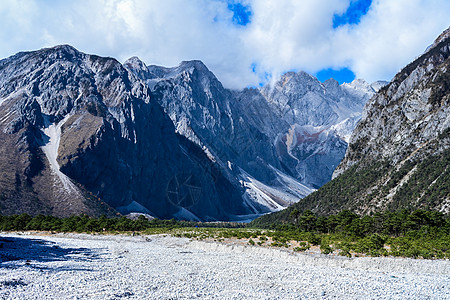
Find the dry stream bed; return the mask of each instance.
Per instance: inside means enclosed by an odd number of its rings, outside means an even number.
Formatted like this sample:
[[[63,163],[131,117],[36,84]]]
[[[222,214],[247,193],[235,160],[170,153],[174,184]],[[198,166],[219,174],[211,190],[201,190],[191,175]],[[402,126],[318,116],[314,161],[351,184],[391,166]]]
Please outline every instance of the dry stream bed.
[[[296,252],[289,250],[248,244],[248,240],[226,239],[219,242],[212,240],[199,240],[161,235],[134,236],[123,235],[1,233],[0,238],[0,299],[223,299],[327,299],[331,298],[350,299],[450,299],[450,261],[381,257],[348,257],[320,254],[320,250],[312,248],[304,252]]]

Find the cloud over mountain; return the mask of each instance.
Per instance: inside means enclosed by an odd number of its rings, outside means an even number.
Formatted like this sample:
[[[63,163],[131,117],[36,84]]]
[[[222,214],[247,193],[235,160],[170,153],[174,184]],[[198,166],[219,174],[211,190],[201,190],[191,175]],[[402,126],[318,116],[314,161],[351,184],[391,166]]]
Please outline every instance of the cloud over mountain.
[[[389,80],[401,67],[423,52],[424,48],[444,29],[448,27],[448,14],[450,3],[446,0],[403,0],[395,1],[383,0],[373,1],[358,21],[333,27],[334,18],[345,13],[357,0],[308,0],[304,1],[284,0],[258,1],[254,0],[234,1],[209,1],[203,0],[187,1],[175,0],[159,1],[129,0],[109,0],[62,2],[37,0],[31,1],[13,1],[5,0],[0,8],[0,57],[6,57],[15,52],[68,43],[81,50],[102,55],[117,57],[123,61],[135,54],[148,64],[174,66],[183,60],[198,59],[203,60],[227,87],[236,88],[257,84],[290,70],[304,70],[311,73],[330,68],[338,69],[349,68],[359,77],[372,81],[380,79]]]

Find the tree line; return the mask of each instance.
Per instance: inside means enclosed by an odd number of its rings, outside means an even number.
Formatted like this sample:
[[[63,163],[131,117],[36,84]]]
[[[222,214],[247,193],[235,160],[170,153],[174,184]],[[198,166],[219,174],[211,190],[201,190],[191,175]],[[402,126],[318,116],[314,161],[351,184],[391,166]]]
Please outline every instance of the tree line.
[[[141,215],[136,219],[121,217],[109,218],[105,216],[95,218],[85,215],[62,218],[40,215],[32,217],[26,214],[7,216],[0,216],[0,231],[26,231],[81,232],[126,232],[137,231],[146,234],[163,233],[192,238],[201,238],[211,237],[218,241],[228,238],[247,239],[250,245],[264,245],[274,247],[291,247],[294,240],[299,245],[294,247],[294,251],[305,251],[315,245],[320,246],[321,252],[325,254],[332,253],[339,255],[356,256],[360,254],[374,256],[398,256],[420,258],[450,258],[450,220],[449,216],[437,211],[419,210],[412,211],[404,210],[391,212],[389,211],[376,213],[370,216],[360,216],[349,210],[344,210],[335,215],[319,216],[308,210],[303,213],[294,208],[290,213],[288,221],[269,224],[265,223],[258,225],[257,220],[249,224],[224,222],[213,222],[206,223],[189,221],[148,219]]]
[[[308,232],[327,233],[346,233],[344,234],[360,237],[375,233],[393,236],[405,235],[409,231],[419,230],[426,227],[430,229],[436,229],[450,234],[450,217],[439,211],[425,210],[420,209],[412,211],[407,210],[378,212],[372,215],[360,216],[349,210],[344,210],[335,215],[323,216],[318,216],[308,209],[302,213],[295,208],[290,212],[290,221],[282,224],[276,223],[259,225],[257,222],[253,223],[254,227],[270,229],[285,230],[295,230]]]
[[[246,225],[236,223],[220,222],[210,223],[206,223],[190,221],[182,221],[173,219],[167,220],[154,219],[150,220],[141,215],[136,219],[131,219],[124,216],[120,217],[109,218],[103,215],[103,216],[96,218],[84,215],[61,218],[49,215],[38,215],[33,217],[27,214],[19,214],[21,215],[0,216],[0,231],[44,231],[67,232],[111,232],[142,231],[153,228],[163,228],[167,229],[189,227],[210,227],[233,228],[238,228]]]
[[[431,259],[436,258],[450,258],[450,217],[438,211],[422,210],[421,209],[412,211],[407,210],[378,212],[372,215],[359,216],[353,212],[346,210],[334,215],[326,216],[318,216],[308,210],[301,213],[295,208],[290,212],[288,222],[282,223],[263,224],[259,226],[257,222],[250,224],[258,228],[272,229],[274,238],[281,245],[286,247],[286,243],[291,240],[306,241],[312,245],[319,245],[322,253],[327,254],[332,252],[340,255],[353,256],[361,254],[373,256],[396,256]]]

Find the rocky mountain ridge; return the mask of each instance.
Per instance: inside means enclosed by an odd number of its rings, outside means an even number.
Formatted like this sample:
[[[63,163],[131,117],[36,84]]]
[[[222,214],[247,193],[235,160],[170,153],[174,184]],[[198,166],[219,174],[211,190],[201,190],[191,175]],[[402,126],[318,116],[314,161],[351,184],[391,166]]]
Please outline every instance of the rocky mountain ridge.
[[[114,59],[81,53],[70,46],[64,45],[31,52],[23,52],[0,61],[0,126],[3,179],[0,183],[0,212],[7,214],[21,212],[51,214],[62,216],[83,213],[94,215],[139,212],[159,217],[199,220],[245,220],[268,212],[280,210],[306,196],[329,179],[333,170],[345,153],[346,144],[344,132],[353,129],[363,104],[371,94],[373,88],[361,81],[339,86],[336,82],[328,81],[323,84],[303,72],[286,74],[273,90],[268,87],[238,91],[227,90],[201,61],[183,62],[175,68],[148,66],[135,57],[122,64]],[[285,106],[294,112],[283,115]],[[323,115],[317,111],[325,107]]]
[[[274,174],[269,166],[263,167],[252,156],[255,152],[267,164],[293,177],[306,186],[317,188],[330,180],[332,172],[344,156],[348,138],[360,117],[364,103],[373,95],[382,82],[376,83],[373,87],[361,80],[356,80],[349,84],[340,85],[332,79],[322,84],[314,77],[304,72],[286,73],[273,87],[249,88],[242,91],[230,91],[224,88],[213,74],[200,61],[184,62],[177,67],[171,68],[148,66],[137,58],[133,57],[123,64],[132,72],[140,76],[148,85],[165,111],[171,118],[178,132],[204,149],[206,153],[224,167],[224,172],[228,174],[227,161],[243,167],[256,178],[273,187]],[[241,174],[235,172],[238,178]]]
[[[254,214],[282,209],[310,193],[311,189],[299,183],[291,185],[296,179],[289,179],[287,174],[279,175],[281,167],[271,137],[266,134],[260,126],[263,118],[250,118],[244,106],[234,98],[233,92],[225,89],[215,76],[199,61],[181,62],[178,67],[168,68],[153,66],[147,67],[148,72],[142,72],[146,77],[140,78],[149,86],[154,98],[164,109],[166,113],[172,120],[177,132],[199,146],[209,158],[217,164],[218,171],[230,181],[244,188],[243,201],[250,207]],[[123,64],[132,72],[138,74],[140,69],[134,70],[135,66],[146,66],[135,57]],[[283,125],[275,121],[272,125],[281,131]],[[272,112],[266,109],[265,114],[270,118]]]
[[[339,84],[333,79],[329,79],[322,84],[314,77],[304,72],[293,73],[289,72],[282,76],[281,80],[276,83],[274,87],[266,86],[260,91],[267,101],[276,113],[278,118],[282,119],[289,124],[289,129],[276,142],[283,164],[303,183],[318,188],[330,180],[331,175],[344,156],[351,133],[360,119],[363,106],[385,82],[376,82],[370,85],[363,80],[357,79],[350,83]]]
[[[33,52],[21,53],[0,62],[1,131],[2,139],[1,152],[14,154],[2,159],[3,181],[1,185],[1,211],[6,214],[18,212],[53,214],[63,216],[82,213],[95,214],[114,213],[114,208],[123,213],[137,211],[163,218],[173,217],[202,220],[228,219],[232,215],[246,214],[250,211],[242,204],[240,187],[233,186],[218,173],[211,172],[212,163],[196,146],[176,133],[171,121],[158,104],[151,100],[149,88],[114,59],[84,54],[69,46],[58,46]],[[30,206],[24,205],[24,199],[29,199]]]

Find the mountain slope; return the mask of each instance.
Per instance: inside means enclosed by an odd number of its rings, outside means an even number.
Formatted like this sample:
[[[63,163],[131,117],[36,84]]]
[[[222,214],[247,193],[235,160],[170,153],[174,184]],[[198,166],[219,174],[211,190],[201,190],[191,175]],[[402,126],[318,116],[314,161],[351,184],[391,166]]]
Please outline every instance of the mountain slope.
[[[38,213],[49,213],[61,216],[83,213],[97,215],[110,211],[114,213],[113,207],[123,213],[138,210],[162,218],[179,218],[209,220],[226,219],[235,214],[247,214],[251,212],[241,203],[242,188],[231,184],[222,176],[211,171],[214,165],[198,147],[176,133],[172,123],[158,103],[152,100],[147,86],[114,59],[84,54],[69,46],[58,46],[53,48],[18,54],[0,62],[0,124],[2,143],[0,151],[5,154],[2,159],[3,180],[0,184],[1,212],[7,214],[19,212]]]
[[[267,85],[261,89],[261,93],[268,104],[276,114],[278,119],[285,121],[289,126],[288,130],[284,130],[276,141],[277,152],[284,167],[296,178],[304,184],[318,188],[330,180],[333,172],[344,156],[349,138],[351,133],[360,119],[363,106],[383,82],[377,82],[373,86],[360,79],[355,80],[351,83],[346,83],[339,85],[337,81],[331,79],[321,83],[314,77],[304,72],[288,72],[272,87]]]
[[[150,88],[153,98],[157,100],[171,118],[178,133],[200,146],[212,161],[217,162],[220,171],[232,182],[242,185],[245,189],[244,202],[256,213],[278,210],[302,198],[331,179],[332,173],[344,156],[349,136],[361,116],[363,105],[383,83],[379,81],[372,86],[359,79],[349,84],[340,85],[333,79],[322,84],[314,77],[304,72],[288,72],[273,86],[266,86],[262,88],[248,88],[241,91],[226,90],[201,61],[182,62],[179,66],[172,68],[146,65],[135,56],[123,64],[127,69],[146,82]],[[306,186],[294,190],[282,179],[288,176]]]
[[[250,106],[235,98],[238,93],[225,89],[215,76],[207,68],[201,61],[192,61],[182,62],[179,66],[172,68],[153,66],[147,66],[135,57],[127,61],[124,66],[145,81],[150,88],[152,97],[163,107],[166,113],[171,119],[178,133],[199,146],[211,160],[216,163],[217,171],[225,177],[232,183],[244,189],[243,202],[254,214],[259,214],[279,210],[291,204],[313,191],[305,185],[298,189],[290,189],[283,179],[282,168],[273,141],[279,133],[288,128],[287,124],[279,120],[268,106],[262,107],[265,99],[259,99],[259,93],[255,92],[259,104],[250,112]],[[261,183],[256,186],[254,182]]]
[[[287,221],[291,210],[295,208],[302,210],[308,209],[321,214],[335,213],[344,209],[350,209],[362,214],[387,209],[414,208],[423,208],[434,209],[446,212],[450,212],[450,88],[450,36],[444,34],[422,55],[398,73],[390,83],[379,91],[366,105],[362,119],[353,133],[344,159],[335,172],[335,178],[316,192],[301,200],[295,205],[279,214],[264,217],[258,222]]]
[[[3,179],[0,183],[0,212],[6,214],[26,212],[52,214],[60,216],[83,213],[90,215],[139,212],[158,217],[213,221],[218,220],[245,220],[269,212],[280,210],[298,201],[329,180],[332,172],[343,156],[347,146],[346,138],[360,116],[362,105],[373,92],[373,87],[362,81],[341,85],[331,79],[323,84],[304,72],[285,74],[272,90],[268,87],[238,91],[228,91],[201,61],[183,62],[175,68],[147,66],[135,56],[122,65],[114,59],[85,54],[69,46],[58,46],[52,48],[20,53],[0,61],[0,126]]]
[[[298,201],[312,191],[311,187],[319,187],[331,179],[332,172],[343,158],[347,144],[345,140],[355,126],[361,115],[363,105],[374,92],[373,88],[360,79],[350,84],[339,85],[336,81],[330,80],[323,84],[313,77],[303,72],[285,74],[273,88],[269,86],[259,89],[252,88],[241,91],[231,91],[226,89],[201,61],[182,62],[179,66],[171,68],[147,66],[136,56],[123,63],[126,68],[144,81],[150,88],[152,97],[162,106],[171,119],[177,132],[202,148],[211,160],[217,163],[220,173],[236,184],[242,184],[246,192],[244,196],[245,203],[256,213],[278,210]],[[292,190],[284,179],[287,175],[307,186]]]

